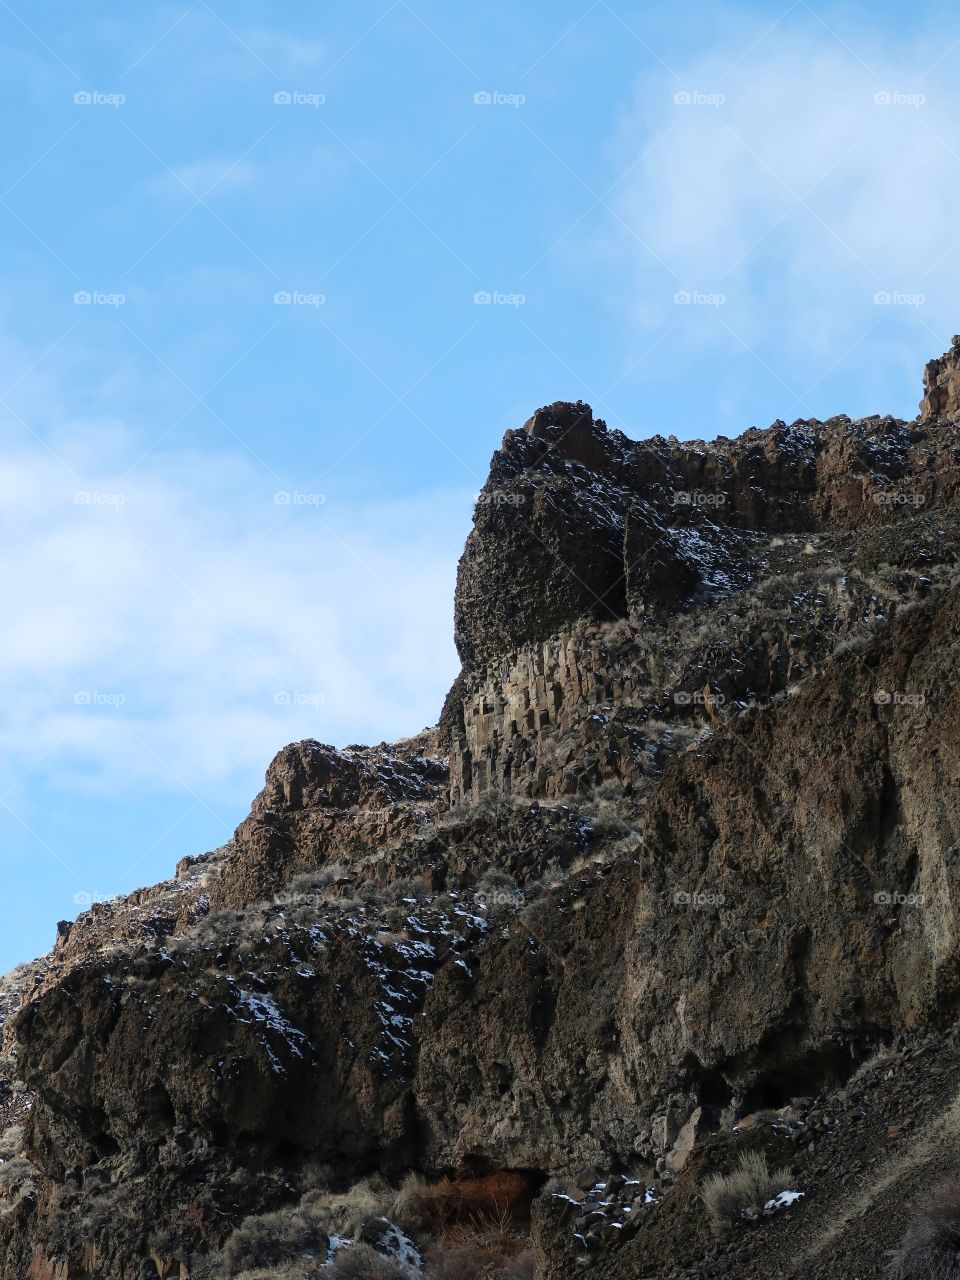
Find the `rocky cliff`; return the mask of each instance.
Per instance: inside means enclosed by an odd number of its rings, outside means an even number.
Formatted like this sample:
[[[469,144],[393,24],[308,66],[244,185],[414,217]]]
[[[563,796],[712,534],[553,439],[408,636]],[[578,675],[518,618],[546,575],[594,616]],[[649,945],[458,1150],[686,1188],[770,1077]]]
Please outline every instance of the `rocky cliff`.
[[[0,1254],[3,1276],[35,1279],[388,1275],[382,1270],[552,1276],[878,1276],[906,1221],[903,1179],[951,1162],[953,1029],[960,999],[960,600],[957,592],[960,539],[960,368],[957,347],[927,366],[919,418],[780,422],[727,441],[628,440],[580,403],[542,407],[495,452],[458,573],[454,626],[463,668],[435,728],[398,743],[338,750],[310,740],[284,748],[269,767],[264,789],[224,850],[182,862],[173,881],[93,909],[60,930],[53,952],[0,985]],[[745,1150],[782,1162],[804,1195],[728,1224],[709,1219],[700,1197],[709,1176],[731,1169]],[[499,1261],[463,1261],[465,1211],[489,1187],[510,1188],[508,1245]],[[361,1267],[337,1215],[376,1175],[382,1203],[355,1230],[378,1247]],[[391,1189],[418,1181],[419,1217]],[[443,1230],[421,1208],[454,1197]],[[257,1230],[266,1264],[243,1252]],[[907,1082],[888,1063],[913,1063]],[[910,1146],[898,1166],[889,1144]]]

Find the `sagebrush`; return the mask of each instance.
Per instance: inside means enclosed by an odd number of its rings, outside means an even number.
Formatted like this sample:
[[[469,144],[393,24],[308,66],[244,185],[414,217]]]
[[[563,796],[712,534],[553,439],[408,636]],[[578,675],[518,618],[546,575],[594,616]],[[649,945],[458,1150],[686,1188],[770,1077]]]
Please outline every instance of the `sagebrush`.
[[[714,1174],[706,1180],[701,1191],[701,1197],[711,1218],[718,1224],[725,1224],[741,1218],[744,1213],[752,1210],[759,1213],[767,1202],[789,1186],[791,1175],[787,1168],[770,1171],[765,1153],[760,1151],[743,1152],[734,1170],[727,1174]]]

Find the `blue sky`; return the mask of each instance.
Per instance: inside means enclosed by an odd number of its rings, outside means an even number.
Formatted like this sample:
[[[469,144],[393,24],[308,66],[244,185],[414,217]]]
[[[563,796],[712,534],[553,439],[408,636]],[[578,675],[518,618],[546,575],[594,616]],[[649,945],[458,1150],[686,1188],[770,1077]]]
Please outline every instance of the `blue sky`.
[[[56,923],[86,902],[163,878],[181,855],[220,845],[243,816],[274,751],[303,735],[341,744],[400,736],[433,721],[456,670],[451,621],[455,565],[492,449],[540,403],[581,397],[628,435],[726,436],[783,417],[916,411],[923,360],[943,350],[960,320],[960,141],[956,136],[960,53],[947,7],[886,5],[573,3],[455,6],[435,0],[273,5],[253,0],[34,6],[0,1],[5,145],[0,164],[0,475],[5,623],[0,641],[0,971],[50,946]]]

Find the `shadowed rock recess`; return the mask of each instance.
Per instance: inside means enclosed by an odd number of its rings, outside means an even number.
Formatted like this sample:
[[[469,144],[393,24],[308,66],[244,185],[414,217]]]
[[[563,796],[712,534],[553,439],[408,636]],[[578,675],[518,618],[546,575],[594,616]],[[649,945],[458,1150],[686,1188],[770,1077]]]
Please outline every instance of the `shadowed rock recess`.
[[[781,422],[728,441],[629,440],[578,402],[542,407],[495,452],[459,569],[454,613],[462,670],[435,728],[396,743],[337,750],[312,739],[283,748],[232,841],[216,852],[183,859],[170,882],[95,906],[58,930],[53,952],[0,980],[0,1275],[19,1280],[143,1280],[342,1276],[880,1277],[910,1221],[912,1199],[960,1169],[960,755],[959,751],[960,339],[927,369],[920,417]],[[745,1154],[771,1171],[762,1187],[719,1209],[710,1182],[736,1170]]]

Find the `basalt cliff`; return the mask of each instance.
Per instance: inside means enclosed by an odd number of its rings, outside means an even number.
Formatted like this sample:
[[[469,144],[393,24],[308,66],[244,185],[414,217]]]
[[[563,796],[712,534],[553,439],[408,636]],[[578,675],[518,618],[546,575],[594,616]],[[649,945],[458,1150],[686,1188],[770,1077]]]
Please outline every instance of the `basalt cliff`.
[[[433,729],[396,743],[339,750],[310,739],[283,748],[228,846],[181,862],[173,879],[60,924],[52,953],[0,980],[0,1275],[6,1280],[196,1280],[334,1277],[703,1277],[875,1277],[902,1263],[916,1196],[960,1171],[960,686],[960,338],[927,368],[919,418],[779,422],[731,440],[628,439],[579,402],[542,407],[495,452],[459,569],[454,614],[462,671]],[[736,1199],[735,1177],[751,1163],[769,1172],[763,1189]]]

